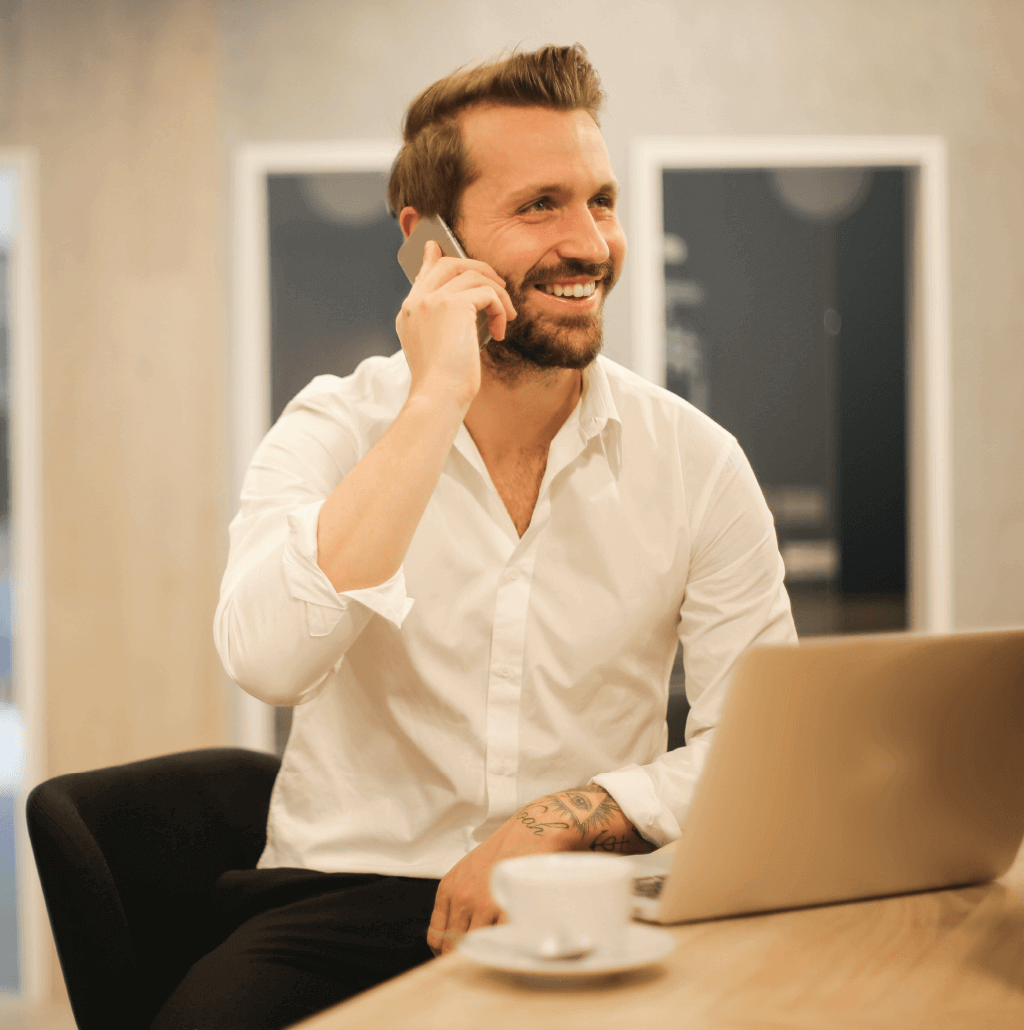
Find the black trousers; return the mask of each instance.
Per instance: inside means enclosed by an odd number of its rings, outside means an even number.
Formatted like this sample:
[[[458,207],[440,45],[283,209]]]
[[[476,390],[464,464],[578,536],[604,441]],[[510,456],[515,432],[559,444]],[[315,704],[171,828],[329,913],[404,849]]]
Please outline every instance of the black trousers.
[[[432,958],[425,939],[439,880],[364,874],[332,874],[296,869],[228,871],[216,883],[211,902],[227,934],[221,945],[194,964],[153,1021],[150,1030],[279,1030]]]

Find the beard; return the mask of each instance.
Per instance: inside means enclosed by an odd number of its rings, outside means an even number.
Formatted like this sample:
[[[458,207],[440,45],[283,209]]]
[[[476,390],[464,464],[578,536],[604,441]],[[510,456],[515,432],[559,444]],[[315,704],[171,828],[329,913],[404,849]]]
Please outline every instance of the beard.
[[[603,295],[602,304],[596,312],[576,314],[569,312],[561,316],[520,314],[506,326],[505,338],[500,341],[491,339],[482,354],[492,370],[507,383],[557,369],[584,369],[595,360],[603,347]],[[506,289],[517,313],[526,311],[528,302],[538,283],[547,283],[586,275],[602,281],[600,286],[605,296],[617,277],[611,261],[594,264],[567,258],[556,266],[543,269],[531,269],[519,284],[497,270],[507,282]]]

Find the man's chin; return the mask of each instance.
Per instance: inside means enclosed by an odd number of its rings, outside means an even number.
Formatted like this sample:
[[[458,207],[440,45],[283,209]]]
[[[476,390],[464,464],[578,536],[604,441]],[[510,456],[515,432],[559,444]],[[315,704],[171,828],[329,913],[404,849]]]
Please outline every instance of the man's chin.
[[[518,374],[539,370],[573,369],[581,370],[587,367],[596,359],[603,346],[601,339],[582,347],[559,344],[554,346],[545,342],[527,342],[514,338],[501,341],[491,341],[486,350],[492,367]]]
[[[570,316],[554,324],[547,321],[532,320],[520,327],[512,325],[505,341],[491,341],[487,348],[492,364],[512,372],[526,373],[533,369],[584,369],[594,361],[603,347],[603,334],[600,316]]]

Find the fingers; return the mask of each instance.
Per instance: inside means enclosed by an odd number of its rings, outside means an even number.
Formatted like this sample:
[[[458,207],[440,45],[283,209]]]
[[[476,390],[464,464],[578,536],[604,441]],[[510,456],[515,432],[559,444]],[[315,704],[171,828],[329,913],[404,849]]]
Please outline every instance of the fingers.
[[[503,339],[507,322],[516,317],[516,311],[509,296],[503,287],[495,285],[491,277],[485,276],[474,269],[465,269],[439,286],[434,285],[429,278],[422,283],[417,279],[416,285],[403,304],[396,319],[396,327],[400,335],[405,326],[418,317],[417,312],[436,312],[453,301],[466,302],[476,311],[487,311],[490,333],[496,339]]]
[[[449,954],[455,947],[459,939],[467,933],[470,927],[471,911],[466,909],[458,910],[453,905],[449,910],[446,928],[440,946],[441,955]]]
[[[498,922],[504,921],[504,914],[495,906],[481,905],[474,910],[472,914],[468,925],[467,932],[480,928],[493,925]]]
[[[435,957],[441,954],[446,937],[448,923],[449,901],[447,896],[442,896],[442,891],[440,885],[427,932],[427,943]]]
[[[443,259],[446,263],[445,267],[437,270],[437,282],[429,278],[423,283],[424,289],[429,289],[443,295],[450,295],[460,292],[484,288],[490,290],[508,319],[514,318],[516,313],[503,281],[497,278],[493,271],[489,275],[477,268],[456,267],[451,264],[452,259]]]
[[[490,336],[499,341],[504,338],[507,322],[516,317],[515,310],[507,299],[507,294],[502,290],[500,296],[491,286],[482,286],[465,292],[466,299],[472,302],[477,311],[486,311],[488,315]]]
[[[439,245],[430,239],[425,245],[423,262],[414,282],[413,292],[427,293],[442,290],[446,287],[459,290],[468,289],[480,284],[480,276],[495,287],[495,293],[505,310],[506,319],[515,318],[515,311],[505,287],[506,283],[487,263],[471,259],[443,257]]]
[[[467,898],[462,904],[452,903],[448,896],[443,896],[440,886],[427,933],[427,944],[435,956],[447,954],[453,950],[458,942],[466,933],[478,928],[492,925],[503,920],[503,913],[491,901],[484,902],[479,898]]]
[[[436,929],[432,918],[431,929],[428,933],[428,944],[435,952],[444,955],[454,950],[459,940],[474,929],[494,925],[502,916],[501,910],[491,903],[484,902],[479,898],[469,899],[462,905],[453,902],[449,907],[443,930]]]
[[[434,289],[465,271],[473,270],[492,280],[495,285],[504,289],[505,281],[485,262],[469,258],[445,257],[436,241],[428,240],[424,249],[424,259],[414,282],[418,284],[422,279],[425,284]]]

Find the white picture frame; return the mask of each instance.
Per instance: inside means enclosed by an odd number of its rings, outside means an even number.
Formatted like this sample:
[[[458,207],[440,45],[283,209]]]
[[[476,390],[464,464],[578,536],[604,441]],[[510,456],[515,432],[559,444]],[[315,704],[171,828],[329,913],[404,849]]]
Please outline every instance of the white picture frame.
[[[949,632],[954,624],[951,487],[949,230],[946,146],[939,137],[841,136],[646,137],[633,140],[630,154],[632,302],[632,364],[635,371],[659,385],[665,384],[665,279],[663,257],[662,173],[668,169],[768,169],[790,167],[902,167],[911,172],[908,332],[908,586],[908,624],[913,631]]]
[[[0,169],[11,175],[16,186],[12,213],[15,231],[9,249],[9,405],[11,572],[17,591],[17,604],[12,603],[12,673],[14,706],[20,712],[24,734],[24,773],[15,811],[23,813],[29,792],[47,777],[46,702],[44,667],[42,452],[41,413],[39,251],[39,155],[34,147],[0,147]],[[50,991],[49,934],[48,919],[24,818],[15,820],[16,896],[19,924],[19,991],[0,1000],[0,1006],[40,1004]]]
[[[232,460],[231,495],[236,506],[245,472],[258,444],[269,429],[271,412],[270,309],[267,192],[268,175],[380,171],[388,173],[401,145],[398,140],[347,140],[343,141],[251,143],[239,146],[234,154],[232,185],[233,191],[231,392],[232,400]],[[274,708],[237,689],[232,694],[233,738],[239,746],[274,752]]]

